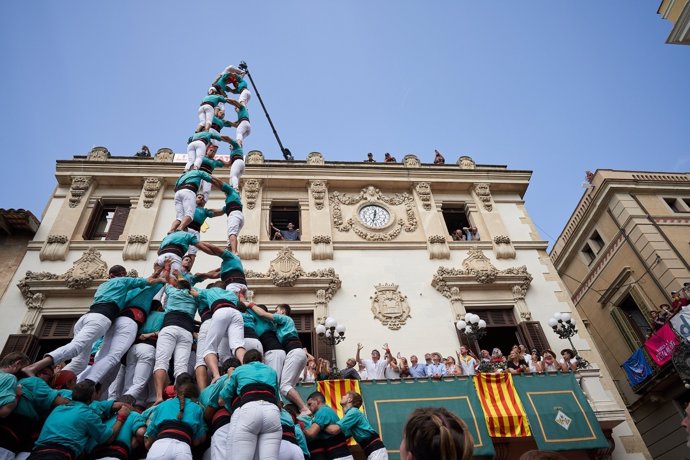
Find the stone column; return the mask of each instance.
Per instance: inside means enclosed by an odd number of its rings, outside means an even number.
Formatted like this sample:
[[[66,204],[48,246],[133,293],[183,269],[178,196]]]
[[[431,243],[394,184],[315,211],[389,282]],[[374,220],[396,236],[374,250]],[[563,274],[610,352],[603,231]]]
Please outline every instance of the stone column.
[[[159,208],[161,204],[165,190],[165,179],[161,177],[144,177],[142,184],[142,189],[139,198],[133,201],[125,229],[124,235],[126,235],[125,243],[122,256],[123,260],[146,260],[149,246]],[[131,229],[136,229],[136,234],[130,232]]]
[[[480,234],[481,241],[492,241],[494,252],[498,259],[515,259],[516,253],[509,236],[508,231],[501,217],[500,213],[494,211],[494,203],[490,188],[491,183],[481,183],[475,183],[473,189],[473,195],[476,205],[471,208],[474,220]],[[468,205],[468,215],[471,209]]]
[[[449,238],[447,229],[441,213],[437,207],[433,197],[430,184],[427,182],[417,182],[413,184],[412,193],[415,199],[417,213],[420,217],[420,221],[425,234],[427,238],[427,247],[430,259],[446,259],[450,258],[450,252],[447,240]]]
[[[262,179],[252,179],[242,179],[243,211],[245,221],[242,233],[239,237],[239,245],[238,249],[239,255],[242,259],[259,259],[259,236],[264,232],[261,227],[262,195],[262,187],[263,183]]]

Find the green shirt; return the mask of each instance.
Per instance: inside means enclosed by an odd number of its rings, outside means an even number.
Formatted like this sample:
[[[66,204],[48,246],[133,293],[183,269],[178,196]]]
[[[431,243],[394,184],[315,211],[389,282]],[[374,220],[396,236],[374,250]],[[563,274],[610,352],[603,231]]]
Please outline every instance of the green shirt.
[[[250,309],[243,313],[242,314],[244,325],[244,327],[248,329],[255,330],[256,324],[256,320],[255,322],[256,317],[254,314],[250,313],[251,311]]]
[[[127,307],[136,307],[148,314],[150,311],[153,300],[156,295],[164,285],[164,283],[157,283],[150,285],[143,288],[132,290],[127,294],[125,305]]]
[[[249,120],[249,118],[248,111],[246,107],[242,105],[241,104],[238,110],[237,108],[237,112],[238,122],[244,119]]]
[[[211,407],[215,409],[219,409],[219,405],[218,401],[222,390],[226,384],[229,378],[227,374],[222,376],[215,382],[205,388],[200,394],[199,401],[206,407]]]
[[[68,448],[78,456],[82,453],[91,439],[95,440],[97,444],[105,443],[112,434],[112,430],[106,426],[93,409],[83,402],[73,402],[56,407],[47,418],[35,445],[35,449],[51,444],[57,444]]]
[[[216,127],[217,125],[217,130],[219,131],[224,127],[230,127],[232,126],[232,122],[222,119],[218,117],[214,116],[212,119],[212,126]]]
[[[254,326],[253,328],[259,337],[266,332],[271,330],[275,331],[275,328],[273,322],[257,315],[252,309],[248,309],[247,312],[248,314],[253,316],[254,322]]]
[[[212,288],[202,289],[198,290],[198,296],[199,310],[200,312],[210,308],[213,303],[219,300],[225,300],[234,304],[234,305],[238,305],[239,301],[238,297],[232,292],[221,288],[213,287]]]
[[[228,184],[224,182],[221,189],[225,194],[225,205],[226,209],[229,206],[235,207],[239,206],[241,209],[242,205],[241,198],[238,192],[233,187]]]
[[[162,327],[165,315],[165,312],[155,311],[151,311],[148,315],[146,320],[139,332],[141,334],[156,333],[160,331]]]
[[[234,370],[227,383],[220,392],[220,396],[225,402],[225,406],[228,411],[232,411],[231,404],[236,396],[241,394],[242,389],[247,385],[254,384],[263,384],[273,386],[277,400],[280,399],[278,387],[278,382],[277,373],[270,367],[260,362],[254,362],[243,364]]]
[[[203,180],[207,182],[212,182],[212,176],[207,173],[203,171],[197,170],[190,170],[190,171],[183,173],[178,179],[175,185],[176,189],[183,185],[187,184],[196,185],[197,189],[200,185],[200,182]]]
[[[346,410],[343,418],[339,421],[337,423],[340,427],[343,434],[347,437],[352,436],[359,444],[376,433],[377,434],[363,413],[358,409],[354,407],[351,407]]]
[[[234,139],[231,139],[230,144],[232,148],[230,154],[231,157],[236,156],[244,157],[243,149]]]
[[[209,158],[204,156],[202,159],[202,163],[200,169],[204,171],[205,172],[211,172],[216,168],[224,166],[224,165],[223,161]]]
[[[226,98],[220,95],[212,94],[213,95],[208,95],[204,97],[202,101],[202,105],[206,104],[210,104],[211,106],[216,107],[219,103],[223,103],[228,102]]]
[[[199,240],[197,236],[191,233],[181,231],[177,231],[168,235],[161,241],[160,248],[163,248],[170,245],[174,245],[180,247],[183,253],[187,253],[190,245],[198,244]]]
[[[37,422],[47,417],[50,412],[53,402],[58,395],[57,390],[52,389],[45,381],[38,377],[28,377],[19,380],[18,382],[22,387],[22,395],[19,400],[14,412],[18,414],[29,418]]]
[[[212,210],[202,207],[197,207],[194,214],[193,218],[193,222],[202,226],[205,221],[208,217],[213,217],[214,215]]]
[[[93,301],[94,304],[99,303],[106,303],[115,302],[121,311],[124,307],[128,292],[132,289],[147,287],[147,280],[143,278],[134,278],[125,276],[123,277],[111,278],[100,285],[96,291]]]
[[[165,313],[175,311],[184,313],[188,315],[193,319],[197,310],[197,300],[185,289],[179,289],[169,285],[167,285],[165,291],[167,295],[167,299],[165,307]]]
[[[338,424],[339,419],[335,411],[331,407],[324,405],[315,412],[313,419],[313,423],[319,425],[320,429],[319,434],[319,439],[326,439],[332,437],[332,435],[328,434],[325,430],[326,427],[331,424]]]
[[[247,82],[240,77],[237,77],[237,87],[231,91],[235,94],[239,94],[245,89],[247,89]]]
[[[274,313],[273,316],[273,320],[276,327],[276,332],[279,339],[281,343],[285,341],[285,339],[292,337],[299,337],[297,330],[294,323],[293,319],[286,315]]]
[[[204,131],[206,132],[200,132],[196,133],[190,138],[192,142],[198,140],[203,140],[208,142],[211,140],[218,140],[218,141],[222,140],[221,135],[219,134],[208,131]]]
[[[225,273],[234,270],[238,270],[244,273],[243,267],[240,259],[231,252],[226,249],[223,252],[221,256],[222,260],[221,265],[221,273]]]
[[[143,416],[139,413],[132,411],[122,425],[120,430],[115,440],[117,442],[121,443],[131,450],[131,443],[136,431],[142,427],[146,427],[146,421]],[[106,428],[112,429],[112,426],[117,422],[117,416],[114,416],[105,422]]]
[[[176,420],[180,410],[180,403],[179,398],[175,397],[163,402],[157,405],[151,414],[148,427],[145,434],[146,437],[155,437],[158,433],[161,422]],[[203,418],[204,410],[200,404],[185,397],[185,404],[182,419],[181,421],[186,423],[191,427],[193,434],[193,439],[198,439],[205,434],[207,429]]]

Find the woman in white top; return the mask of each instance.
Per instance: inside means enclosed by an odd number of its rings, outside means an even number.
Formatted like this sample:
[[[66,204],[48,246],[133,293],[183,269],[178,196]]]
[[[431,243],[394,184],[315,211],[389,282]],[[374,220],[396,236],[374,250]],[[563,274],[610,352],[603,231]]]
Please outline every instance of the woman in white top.
[[[562,357],[558,362],[563,372],[567,372],[571,370],[576,372],[577,368],[577,359],[574,357],[575,355],[574,351],[570,349],[564,349],[560,352]]]
[[[445,360],[446,371],[446,375],[449,376],[458,375],[462,375],[462,372],[458,366],[457,367],[456,360],[452,356],[448,356]]]
[[[525,356],[525,359],[528,365],[529,372],[534,373],[542,372],[541,364],[539,355],[536,349],[532,349],[530,354]]]
[[[386,357],[387,365],[384,371],[384,377],[389,380],[396,380],[400,379],[400,369],[397,362],[396,358],[389,354],[387,354]]]
[[[543,372],[555,372],[560,370],[560,366],[556,360],[555,353],[551,350],[548,349],[543,351],[542,355],[542,360],[541,364]]]
[[[313,356],[310,356],[306,364],[301,378],[301,382],[306,383],[311,383],[316,381],[317,372],[316,365],[316,361]]]

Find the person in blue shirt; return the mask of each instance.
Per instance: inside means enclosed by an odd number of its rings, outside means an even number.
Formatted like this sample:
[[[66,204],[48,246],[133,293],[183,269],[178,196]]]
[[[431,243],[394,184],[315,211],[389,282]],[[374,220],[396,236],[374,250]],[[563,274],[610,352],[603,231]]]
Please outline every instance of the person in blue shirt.
[[[130,408],[126,405],[120,408],[115,422],[109,429],[103,422],[98,414],[89,406],[95,395],[95,384],[89,380],[77,384],[73,389],[71,402],[55,408],[47,418],[40,435],[29,458],[33,460],[40,460],[75,459],[81,455],[91,440],[95,440],[96,443],[110,443],[114,441],[130,412]]]
[[[196,206],[196,196],[201,186],[202,181],[209,182],[219,188],[222,186],[223,182],[205,172],[198,170],[192,170],[183,173],[178,179],[175,185],[175,196],[174,201],[175,205],[176,217],[170,227],[169,234],[178,230],[185,231],[193,219]]]
[[[228,102],[228,100],[223,96],[219,95],[216,87],[213,86],[208,89],[207,95],[202,101],[198,110],[199,124],[197,128],[197,132],[209,130],[211,126],[215,108],[220,104]]]
[[[356,392],[350,391],[342,396],[340,403],[344,410],[344,417],[334,424],[329,425],[324,429],[328,433],[334,435],[341,433],[346,437],[353,437],[363,450],[368,460],[387,460],[388,456],[387,451],[377,432],[373,428],[362,411],[360,409],[363,403],[361,395]]]
[[[189,374],[185,373],[178,376],[175,388],[177,397],[169,399],[155,406],[151,412],[147,429],[145,435],[145,445],[149,450],[147,458],[163,460],[193,460],[191,447],[200,445],[205,441],[207,429],[204,420],[204,409],[198,402],[199,390]]]
[[[261,362],[262,358],[261,353],[256,350],[249,350],[244,357],[244,364],[234,370],[220,394],[228,411],[232,411],[227,448],[232,451],[232,460],[251,460],[255,458],[266,459],[277,459],[279,451],[282,434],[279,409],[277,405],[279,398],[277,375],[275,371]]]
[[[230,413],[224,406],[219,403],[220,392],[225,386],[234,370],[240,366],[241,362],[235,358],[229,358],[222,365],[220,371],[223,375],[213,383],[201,391],[199,401],[205,408],[204,418],[209,428],[209,435],[211,439],[209,450],[205,453],[204,458],[210,455],[212,459],[218,458],[221,459],[226,456],[227,438],[229,434],[230,420]]]
[[[116,459],[123,460],[128,460],[134,450],[143,445],[146,428],[146,420],[139,412],[132,411],[125,420],[118,434],[113,442],[97,445],[92,451],[90,457],[96,460],[112,460]],[[105,426],[110,428],[118,421],[119,415],[105,421]]]
[[[244,295],[247,290],[246,280],[242,263],[239,257],[229,250],[221,248],[212,244],[204,242],[200,242],[196,245],[199,249],[209,254],[219,256],[222,260],[220,270],[220,278],[225,284],[226,290],[232,291],[239,297]]]
[[[408,369],[411,377],[416,378],[422,378],[426,377],[426,364],[422,364],[418,362],[418,357],[415,355],[410,355],[410,362],[411,364]]]
[[[427,365],[426,372],[426,377],[440,378],[445,376],[447,372],[446,367],[442,360],[441,353],[435,352],[431,354],[432,364]]]
[[[342,433],[334,434],[329,434],[325,429],[330,425],[339,423],[339,419],[335,411],[330,407],[326,405],[325,397],[322,393],[317,391],[310,394],[307,399],[308,408],[314,413],[311,425],[303,431],[307,438],[312,457],[323,455],[327,458],[332,459],[354,460],[347,446],[347,441],[345,437]]]
[[[142,288],[157,281],[157,277],[151,276],[147,279],[129,277],[125,268],[120,265],[115,265],[109,269],[109,279],[100,285],[96,291],[92,304],[88,312],[79,319],[74,327],[74,336],[70,343],[48,353],[45,357],[24,369],[26,375],[34,375],[42,369],[57,363],[72,360],[65,368],[72,371],[78,375],[86,369],[94,342],[105,335],[118,315],[125,307],[127,294],[131,289]]]

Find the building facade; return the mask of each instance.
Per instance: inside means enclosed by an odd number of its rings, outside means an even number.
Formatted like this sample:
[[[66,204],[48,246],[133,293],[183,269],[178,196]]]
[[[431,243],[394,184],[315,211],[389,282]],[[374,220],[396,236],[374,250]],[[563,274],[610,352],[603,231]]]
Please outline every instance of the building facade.
[[[688,401],[688,392],[671,362],[654,369],[654,374],[641,384],[632,386],[621,365],[643,344],[654,328],[652,312],[660,312],[663,304],[672,304],[672,291],[679,291],[690,278],[690,174],[631,171],[599,170],[590,179],[590,184],[554,246],[550,256],[571,295],[571,299],[598,347],[603,359],[652,455],[659,459],[678,459],[687,456],[687,433],[680,425],[683,415],[683,402]]]
[[[657,12],[662,16],[662,18],[671,22],[673,26],[672,30],[667,39],[667,43],[672,44],[679,44],[690,45],[690,0],[662,0]]]
[[[542,350],[567,348],[546,324],[554,312],[567,312],[580,319],[568,295],[525,208],[523,199],[532,173],[490,165],[478,165],[469,157],[460,157],[454,164],[428,165],[409,154],[399,164],[327,162],[318,151],[308,155],[306,161],[268,161],[259,150],[247,153],[247,168],[241,184],[245,223],[238,242],[253,300],[270,305],[286,302],[292,306],[303,343],[315,354],[331,359],[330,348],[320,344],[313,327],[330,315],[347,327],[346,340],[336,347],[336,360],[341,367],[362,342],[365,355],[385,342],[405,356],[435,351],[451,356],[465,338],[454,325],[470,311],[487,321],[487,335],[472,347],[509,349],[516,342]],[[98,282],[105,278],[109,265],[120,264],[144,277],[151,272],[159,244],[174,218],[173,186],[183,167],[170,149],[160,149],[153,158],[112,157],[106,149],[98,147],[85,156],[57,162],[57,187],[45,211],[45,216],[13,280],[0,305],[5,320],[0,325],[5,351],[23,350],[35,357],[70,338],[73,323],[88,307]],[[598,420],[610,440],[614,458],[650,458],[605,369],[596,367],[602,360],[585,328],[574,337],[574,345],[594,367],[580,371],[578,377]],[[221,217],[209,220],[201,239],[219,245],[226,245],[225,220]],[[283,229],[290,223],[301,230],[300,241],[276,241],[271,226]],[[207,271],[218,267],[218,259],[200,253],[193,271]],[[475,226],[480,238],[469,241],[451,239],[453,230]],[[213,190],[207,208],[222,207],[222,193]],[[220,169],[215,174],[227,178],[228,170]],[[610,449],[598,453],[604,459],[610,454]],[[499,458],[514,458],[516,450]]]

